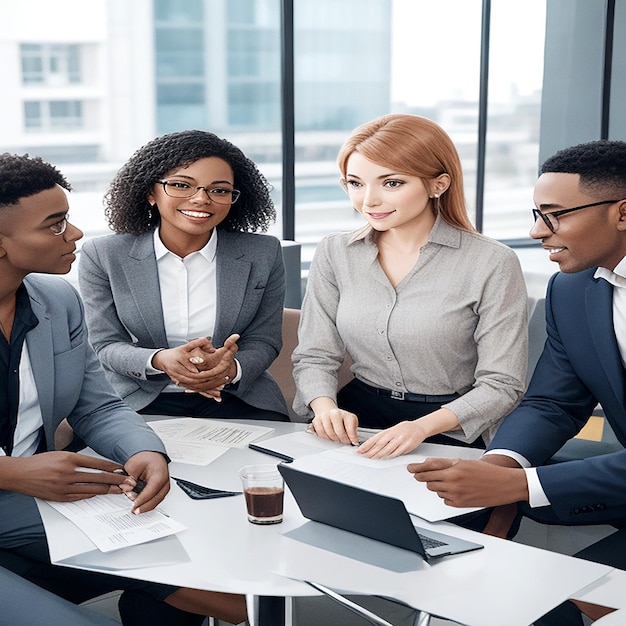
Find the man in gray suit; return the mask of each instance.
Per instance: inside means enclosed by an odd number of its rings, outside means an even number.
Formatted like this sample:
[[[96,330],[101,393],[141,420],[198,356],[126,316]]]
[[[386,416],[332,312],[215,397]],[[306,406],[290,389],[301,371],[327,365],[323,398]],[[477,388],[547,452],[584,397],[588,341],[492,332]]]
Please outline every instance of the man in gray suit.
[[[124,624],[201,624],[203,617],[179,609],[198,608],[196,591],[56,567],[50,564],[44,529],[33,497],[56,501],[76,501],[97,495],[124,492],[133,500],[132,511],[137,514],[154,509],[169,491],[169,478],[164,445],[142,419],[116,396],[87,340],[82,304],[76,291],[63,279],[39,274],[67,274],[75,257],[76,243],[83,233],[68,221],[67,181],[54,167],[37,158],[5,154],[0,156],[0,510],[0,565],[50,591],[76,603],[114,589],[126,589],[119,604]],[[108,460],[54,449],[54,432],[65,417],[79,437]],[[208,612],[231,606],[223,615],[244,619],[246,605],[242,597],[206,592],[201,599]],[[1,597],[1,607],[15,598]]]

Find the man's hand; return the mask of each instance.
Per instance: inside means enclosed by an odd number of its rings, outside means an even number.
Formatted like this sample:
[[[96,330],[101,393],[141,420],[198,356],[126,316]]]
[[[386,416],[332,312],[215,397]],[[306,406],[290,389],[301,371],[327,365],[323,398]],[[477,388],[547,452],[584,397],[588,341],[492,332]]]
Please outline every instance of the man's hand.
[[[430,458],[421,463],[412,463],[407,466],[408,471],[412,473],[417,481],[426,483],[428,489],[435,492],[444,500],[445,504],[456,507],[492,507],[528,500],[528,489],[525,472],[520,468],[503,467],[483,460],[471,460],[436,458]]]
[[[135,454],[128,459],[124,467],[125,470],[132,479],[145,481],[145,485],[139,494],[126,490],[127,495],[133,499],[133,505],[132,512],[137,514],[154,509],[164,498],[170,490],[169,475],[166,458],[160,452],[144,451]]]
[[[134,478],[120,473],[123,468],[117,463],[107,460],[69,452],[59,451],[42,453],[27,457],[0,457],[0,487],[9,490],[51,501],[70,502],[89,498],[93,496],[131,490],[136,484]]]

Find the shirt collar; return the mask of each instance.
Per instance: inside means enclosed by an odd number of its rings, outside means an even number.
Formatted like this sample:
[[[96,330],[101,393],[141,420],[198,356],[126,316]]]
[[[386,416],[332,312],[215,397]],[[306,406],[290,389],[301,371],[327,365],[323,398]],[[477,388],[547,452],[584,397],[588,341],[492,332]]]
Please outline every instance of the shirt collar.
[[[211,237],[205,246],[197,252],[203,256],[208,262],[213,262],[215,258],[217,246],[217,229],[214,227]],[[153,237],[156,260],[158,261],[169,254],[174,256],[180,258],[169,250],[163,243],[160,237],[160,228],[158,227],[154,230]]]
[[[455,248],[459,248],[461,241],[461,229],[449,224],[438,214],[428,238],[428,242]],[[365,240],[370,242],[374,242],[374,229],[368,224],[354,232],[347,245],[349,245],[357,241]]]
[[[613,271],[603,267],[598,267],[594,275],[594,279],[602,278],[611,284],[618,287],[626,287],[626,257],[624,257],[617,265]]]

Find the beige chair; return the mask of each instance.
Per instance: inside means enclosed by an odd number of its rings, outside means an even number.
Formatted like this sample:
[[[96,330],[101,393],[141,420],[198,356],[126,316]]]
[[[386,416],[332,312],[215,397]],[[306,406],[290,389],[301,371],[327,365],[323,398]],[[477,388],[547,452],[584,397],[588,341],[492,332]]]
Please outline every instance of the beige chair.
[[[289,411],[291,421],[302,422],[307,419],[294,413],[292,406],[296,390],[293,375],[293,368],[291,356],[298,343],[298,329],[300,318],[300,309],[285,308],[283,314],[283,327],[282,331],[283,345],[280,353],[268,370],[279,386],[285,398]],[[339,371],[339,387],[343,386],[353,378],[350,371],[351,359],[347,356]]]

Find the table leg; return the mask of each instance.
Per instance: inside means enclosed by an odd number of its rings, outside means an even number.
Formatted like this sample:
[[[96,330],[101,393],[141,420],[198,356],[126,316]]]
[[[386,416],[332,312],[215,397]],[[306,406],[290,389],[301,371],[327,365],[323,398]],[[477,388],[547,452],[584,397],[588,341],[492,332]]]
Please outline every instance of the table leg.
[[[246,600],[248,616],[248,621],[251,626],[288,626],[285,621],[285,611],[286,603],[284,597],[266,596],[258,596],[246,595]]]
[[[431,617],[431,615],[422,611],[420,611],[415,621],[414,626],[429,626]]]

